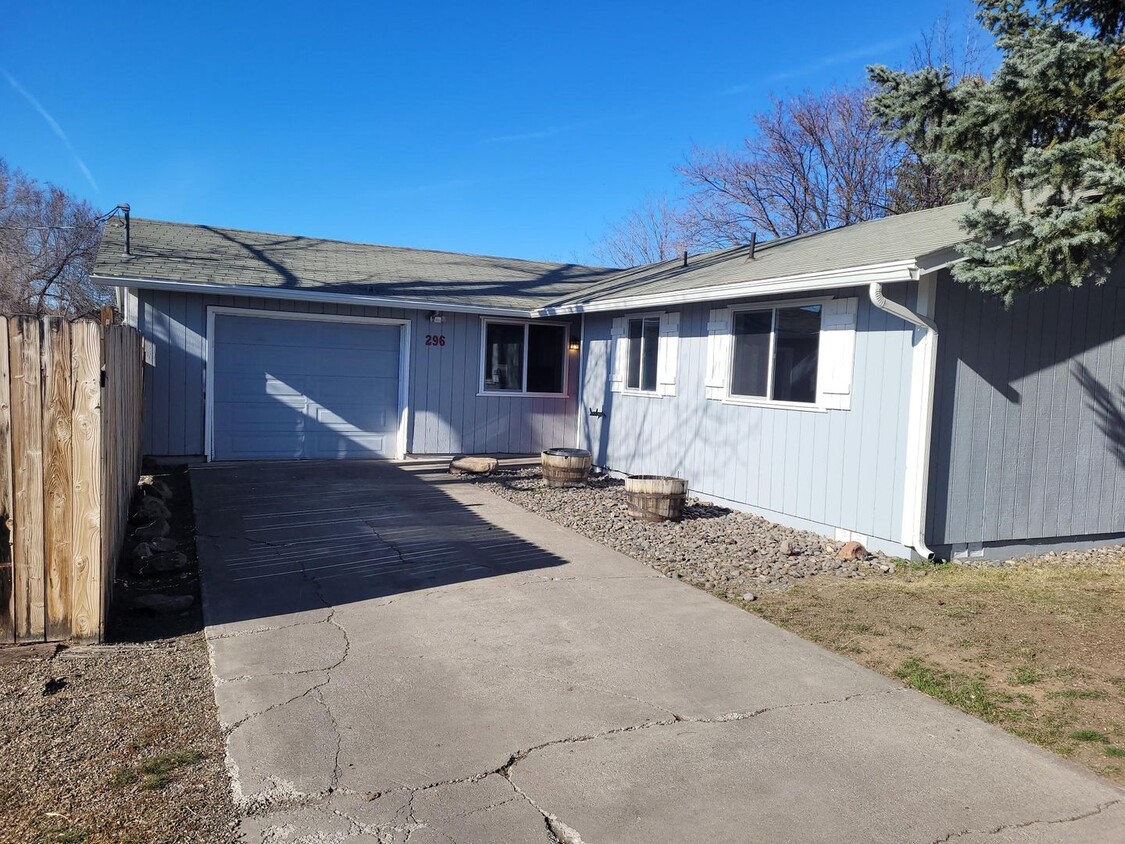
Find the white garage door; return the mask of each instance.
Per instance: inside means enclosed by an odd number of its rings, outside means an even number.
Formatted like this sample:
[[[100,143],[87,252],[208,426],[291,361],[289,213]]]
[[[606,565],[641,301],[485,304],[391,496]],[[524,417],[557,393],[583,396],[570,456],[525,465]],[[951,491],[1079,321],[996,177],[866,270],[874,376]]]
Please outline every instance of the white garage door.
[[[395,457],[398,449],[399,409],[400,326],[375,323],[263,317],[218,313],[214,315],[212,428],[212,459],[227,459]]]

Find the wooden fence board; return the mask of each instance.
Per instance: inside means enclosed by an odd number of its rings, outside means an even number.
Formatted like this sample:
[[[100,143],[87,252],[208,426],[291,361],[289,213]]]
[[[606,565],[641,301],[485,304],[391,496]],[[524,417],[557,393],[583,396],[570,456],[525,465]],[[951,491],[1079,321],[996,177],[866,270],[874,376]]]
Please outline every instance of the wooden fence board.
[[[12,579],[12,479],[11,444],[9,367],[8,320],[0,316],[0,643],[15,642]]]
[[[43,379],[44,517],[44,551],[46,570],[46,637],[53,640],[70,638],[70,601],[72,549],[71,419],[72,415],[71,352],[71,324],[62,318],[52,317],[43,319],[43,344],[42,355]]]
[[[70,323],[60,318],[0,317],[0,642],[71,638],[90,642],[104,640],[106,611],[127,529],[127,522],[140,468],[140,444],[143,401],[143,367],[141,337],[135,329],[87,320]]]
[[[72,458],[73,501],[72,506],[73,541],[71,632],[73,638],[83,641],[94,641],[102,639],[104,626],[104,593],[102,549],[103,429],[101,410],[102,331],[97,322],[74,323],[71,336],[73,385]]]
[[[45,601],[44,552],[42,419],[40,323],[36,317],[21,317],[10,320],[10,375],[12,414],[13,502],[14,529],[13,566],[14,617],[17,642],[43,640],[45,636]]]

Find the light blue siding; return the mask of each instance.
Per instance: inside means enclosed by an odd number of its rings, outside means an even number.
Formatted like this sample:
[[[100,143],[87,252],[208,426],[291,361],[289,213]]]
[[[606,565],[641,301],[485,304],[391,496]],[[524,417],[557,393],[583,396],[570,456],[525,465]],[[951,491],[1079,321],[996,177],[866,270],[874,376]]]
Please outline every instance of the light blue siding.
[[[573,446],[576,438],[578,353],[569,353],[568,394],[564,397],[479,396],[481,341],[481,321],[478,315],[446,313],[444,323],[431,323],[426,312],[292,300],[250,298],[139,290],[135,321],[149,345],[145,398],[144,451],[148,455],[197,459],[204,455],[204,409],[207,314],[208,306],[236,307],[273,311],[401,319],[410,320],[408,453],[416,454],[479,453],[532,453],[555,446]],[[426,334],[445,335],[445,346],[425,346]]]
[[[836,294],[859,298],[851,409],[820,412],[730,404],[705,398],[709,309],[730,304],[726,302],[684,306],[681,314],[676,396],[650,397],[611,392],[608,374],[610,335],[614,314],[587,315],[585,326],[588,354],[583,383],[582,436],[598,464],[627,473],[667,474],[686,478],[692,491],[795,525],[830,531],[837,526],[867,536],[873,546],[901,553],[904,478],[913,331],[907,324],[871,306],[864,289]],[[605,418],[588,416],[589,409],[604,410]]]
[[[933,547],[1006,542],[1030,547],[1035,541],[1125,534],[1125,265],[1106,285],[1054,290],[1017,299],[1010,309],[943,274],[939,280],[936,317],[940,334],[931,467],[927,539]]]

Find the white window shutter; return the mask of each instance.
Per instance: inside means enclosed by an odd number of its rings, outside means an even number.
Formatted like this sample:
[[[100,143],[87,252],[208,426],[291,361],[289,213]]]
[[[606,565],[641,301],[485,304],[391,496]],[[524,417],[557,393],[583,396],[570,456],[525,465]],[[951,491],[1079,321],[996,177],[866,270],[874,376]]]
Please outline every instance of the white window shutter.
[[[720,400],[726,397],[730,374],[731,356],[731,326],[732,314],[729,308],[711,309],[708,324],[706,394],[706,398]]]
[[[613,319],[610,343],[610,376],[612,392],[621,392],[624,388],[628,356],[627,343],[627,319],[623,317]]]
[[[676,395],[676,385],[679,351],[679,336],[680,312],[667,312],[660,315],[660,323],[657,374],[657,390],[660,395],[671,396]]]
[[[818,404],[833,409],[850,409],[853,379],[856,325],[858,298],[846,298],[828,301],[822,308],[817,382],[818,392]]]

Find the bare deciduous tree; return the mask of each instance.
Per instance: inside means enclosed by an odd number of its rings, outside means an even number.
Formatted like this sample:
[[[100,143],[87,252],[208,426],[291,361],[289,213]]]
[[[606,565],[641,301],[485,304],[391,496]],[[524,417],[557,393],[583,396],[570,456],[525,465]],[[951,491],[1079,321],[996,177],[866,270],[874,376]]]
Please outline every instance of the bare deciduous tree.
[[[665,197],[645,197],[640,207],[628,214],[612,226],[609,230],[593,247],[593,254],[598,261],[606,266],[627,267],[660,262],[672,259],[688,247],[690,242],[684,232],[681,216]]]
[[[694,149],[677,170],[691,191],[687,198],[686,219],[690,239],[699,247],[718,248],[748,241],[752,232],[782,237],[863,221],[885,215],[890,210],[889,197],[899,153],[895,144],[875,128],[868,110],[866,90],[858,88],[839,88],[819,94],[807,93],[788,100],[774,99],[770,110],[754,117],[754,132],[738,151]]]
[[[72,317],[87,313],[107,302],[106,293],[89,279],[100,238],[103,220],[88,203],[51,184],[41,185],[19,170],[13,170],[0,158],[0,313],[57,314]]]
[[[902,152],[895,175],[895,184],[890,196],[892,212],[897,213],[941,206],[960,200],[965,192],[977,187],[986,182],[987,174],[979,164],[936,155],[936,146],[921,133],[913,138],[902,142]],[[987,66],[983,41],[984,31],[972,15],[956,23],[947,11],[931,28],[923,32],[912,50],[910,70],[915,72],[928,68],[946,68],[955,82],[976,79],[983,83]],[[877,107],[873,115],[877,122],[880,118]]]

